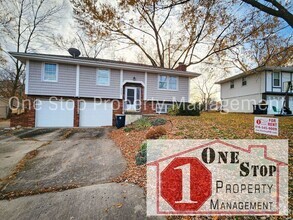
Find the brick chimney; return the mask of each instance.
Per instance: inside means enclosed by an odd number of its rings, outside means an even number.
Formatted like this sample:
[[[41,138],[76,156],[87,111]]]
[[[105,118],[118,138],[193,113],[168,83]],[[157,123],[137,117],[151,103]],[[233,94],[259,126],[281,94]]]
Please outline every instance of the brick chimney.
[[[178,68],[177,66],[175,69],[181,71],[186,71],[187,67],[183,62],[179,62]]]

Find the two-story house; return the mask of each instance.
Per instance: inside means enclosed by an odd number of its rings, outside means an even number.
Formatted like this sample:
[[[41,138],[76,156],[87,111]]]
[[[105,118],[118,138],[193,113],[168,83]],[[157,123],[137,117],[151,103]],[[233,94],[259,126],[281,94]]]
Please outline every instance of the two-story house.
[[[85,127],[108,126],[115,124],[115,114],[127,113],[138,114],[140,115],[145,114],[166,113],[169,105],[174,101],[183,102],[189,102],[189,89],[190,79],[199,76],[199,74],[186,71],[186,66],[181,64],[175,69],[160,68],[147,65],[109,60],[67,56],[29,53],[20,53],[10,52],[11,55],[22,62],[26,65],[25,92],[28,98],[29,103],[24,114],[12,117],[11,123],[12,127],[18,124],[28,127]]]
[[[217,83],[221,85],[221,91],[222,109],[227,112],[236,112],[253,113],[253,105],[261,103],[265,103],[268,105],[267,114],[278,114],[282,108],[288,83],[288,82],[293,80],[293,67],[261,67],[248,72],[239,74],[225,79],[218,82]],[[293,110],[293,91],[289,89],[289,96],[288,100],[290,109]]]

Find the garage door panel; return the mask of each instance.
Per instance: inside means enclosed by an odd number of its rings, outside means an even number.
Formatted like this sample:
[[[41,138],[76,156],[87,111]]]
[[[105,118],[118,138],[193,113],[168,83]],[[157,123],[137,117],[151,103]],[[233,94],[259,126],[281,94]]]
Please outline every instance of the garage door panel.
[[[36,127],[73,127],[74,125],[74,102],[72,101],[38,101],[36,108]]]
[[[79,122],[79,126],[82,127],[89,127],[108,126],[112,126],[113,112],[112,103],[102,103],[86,102],[82,102],[80,103]]]

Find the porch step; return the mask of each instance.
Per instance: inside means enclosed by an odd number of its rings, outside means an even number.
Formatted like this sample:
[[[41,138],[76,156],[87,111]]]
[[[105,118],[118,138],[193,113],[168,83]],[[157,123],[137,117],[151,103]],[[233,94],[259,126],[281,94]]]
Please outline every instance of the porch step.
[[[141,118],[143,116],[140,114],[131,114],[125,113],[126,119],[125,117],[125,121],[126,125],[130,124]]]
[[[133,111],[125,111],[125,115],[141,115],[142,113],[141,112]]]

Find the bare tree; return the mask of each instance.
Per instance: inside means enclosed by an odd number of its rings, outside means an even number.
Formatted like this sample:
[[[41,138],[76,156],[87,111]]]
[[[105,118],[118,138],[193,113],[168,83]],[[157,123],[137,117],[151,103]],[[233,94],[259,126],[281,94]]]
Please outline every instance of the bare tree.
[[[290,13],[290,9],[292,9],[292,4],[290,0],[285,3],[286,4],[281,4],[280,1],[274,0],[264,0],[267,4],[261,3],[260,1],[256,0],[240,0],[270,15],[281,18],[287,22],[292,28],[293,26],[293,16],[291,12]],[[180,0],[176,1],[172,1],[170,4],[164,5],[161,7],[163,8],[167,8],[172,7],[178,5],[185,4],[191,1],[192,0]]]
[[[264,12],[273,16],[281,18],[284,20],[293,28],[293,16],[291,12],[288,10],[292,9],[292,3],[291,1],[287,1],[287,4],[283,5],[278,1],[276,0],[265,0],[265,2],[270,3],[270,5],[264,4],[259,1],[255,0],[241,0],[244,2]]]
[[[6,51],[11,50],[18,52],[27,52],[32,50],[33,48],[39,41],[44,42],[44,36],[48,35],[52,26],[51,26],[57,19],[57,14],[64,8],[64,2],[61,4],[56,4],[56,1],[36,0],[31,1],[23,0],[2,0],[0,3],[0,18],[6,17],[6,19],[0,19],[0,32],[2,48],[1,59],[8,62],[3,62],[0,66],[2,70],[1,81],[11,82],[8,85],[12,88],[4,88],[5,91],[10,91],[8,96],[22,96],[24,81],[24,64],[10,56]],[[14,68],[11,68],[13,64]]]
[[[92,37],[88,35],[86,35],[82,30],[78,30],[75,34],[73,38],[69,39],[65,37],[61,34],[52,35],[50,38],[54,45],[58,48],[63,50],[67,50],[71,47],[77,48],[81,51],[81,55],[86,57],[93,58],[97,58],[100,53],[109,46],[109,43],[103,40],[100,36],[96,36]]]
[[[193,80],[193,84],[192,87],[194,87],[193,92],[193,96],[200,100],[201,103],[204,110],[208,111],[210,108],[211,102],[216,99],[215,95],[219,93],[219,87],[214,83],[219,80],[225,76],[225,72],[221,72],[221,68],[210,67],[206,65],[201,69],[201,76]]]
[[[293,66],[293,55],[292,36],[284,38],[276,35],[272,35],[264,39],[255,40],[248,45],[244,48],[234,48],[230,50],[231,54],[226,56],[226,59],[223,59],[226,64],[232,64],[231,68],[235,67],[243,72],[247,72],[253,68],[267,66]]]
[[[250,39],[265,33],[259,30],[269,30],[275,27],[275,21],[265,18],[259,21],[255,21],[250,14],[241,17],[238,13],[237,8],[234,4],[217,0],[209,1],[196,0],[191,2],[183,1],[179,4],[172,4],[176,1],[148,0],[139,1],[123,0],[117,0],[117,5],[109,3],[99,3],[95,1],[79,0],[71,0],[74,9],[75,17],[85,30],[89,36],[98,35],[104,36],[116,42],[130,45],[139,49],[153,66],[175,68],[178,63],[182,62],[189,66],[201,63],[218,54],[223,53],[231,48],[238,46],[246,42]],[[163,6],[168,4],[168,8]]]

